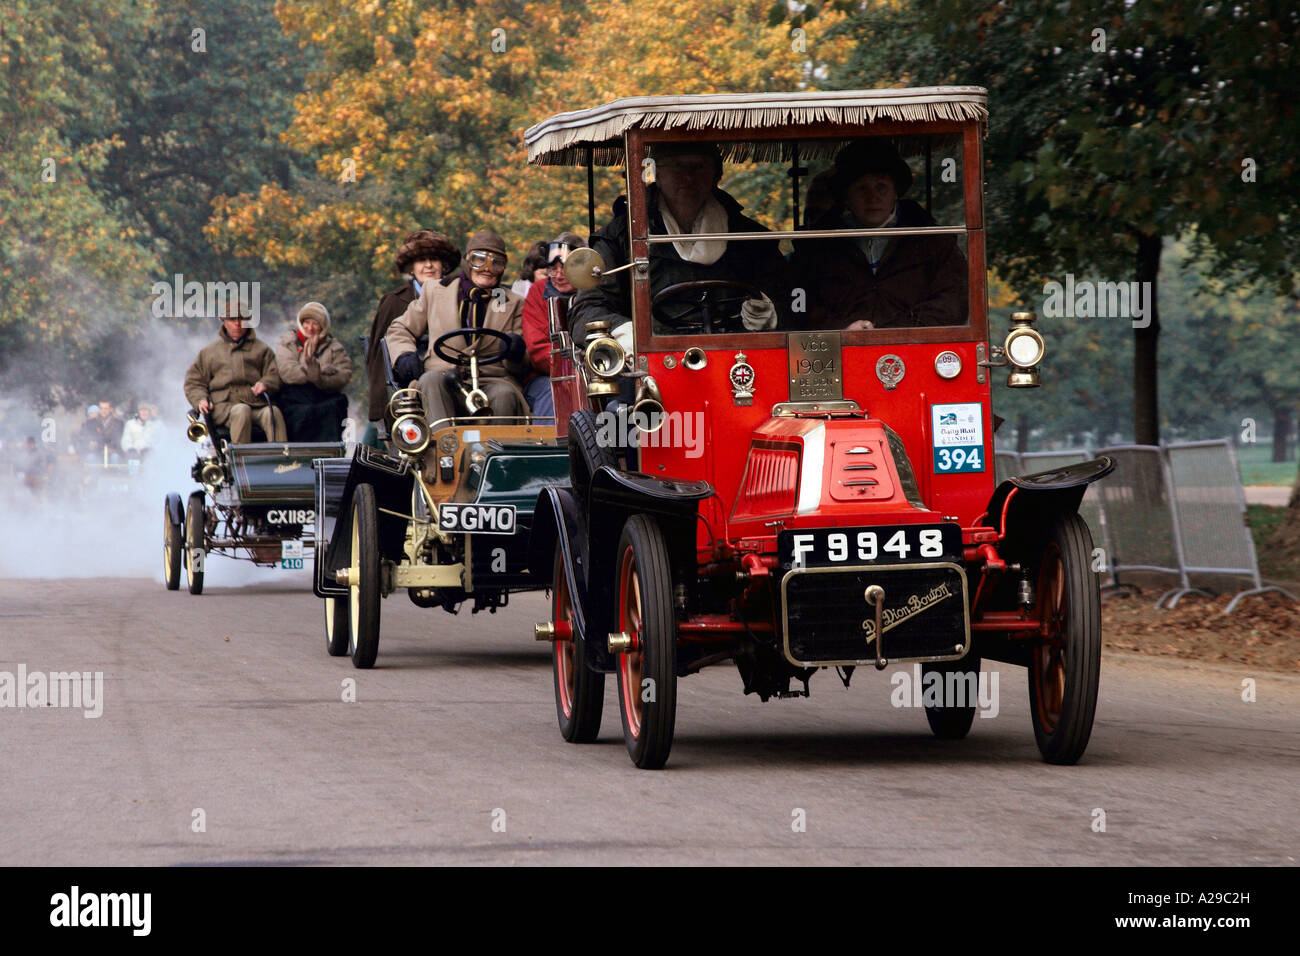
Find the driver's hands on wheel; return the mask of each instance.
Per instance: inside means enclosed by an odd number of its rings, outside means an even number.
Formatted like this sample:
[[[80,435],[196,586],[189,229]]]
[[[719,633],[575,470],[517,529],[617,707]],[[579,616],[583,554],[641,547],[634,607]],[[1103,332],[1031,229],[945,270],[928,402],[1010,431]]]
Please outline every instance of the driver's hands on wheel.
[[[747,299],[742,303],[740,312],[744,328],[749,331],[767,331],[775,329],[777,324],[777,317],[774,305],[767,295],[763,294],[761,298],[756,299],[752,298]]]
[[[399,385],[419,379],[423,371],[423,365],[415,352],[406,352],[398,357],[393,364],[394,375]]]
[[[634,335],[632,322],[628,321],[612,329],[610,334],[624,350],[629,356],[634,350]]]

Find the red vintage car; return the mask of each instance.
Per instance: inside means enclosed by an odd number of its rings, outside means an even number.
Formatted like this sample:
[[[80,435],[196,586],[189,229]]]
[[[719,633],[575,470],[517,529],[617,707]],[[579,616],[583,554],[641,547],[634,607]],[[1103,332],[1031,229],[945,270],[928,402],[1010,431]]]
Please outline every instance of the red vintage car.
[[[624,165],[627,190],[589,250],[570,253],[564,272],[579,290],[564,322],[552,317],[552,382],[560,434],[569,447],[571,486],[546,488],[539,497],[530,545],[534,572],[553,576],[553,615],[535,634],[554,643],[554,687],[560,731],[571,743],[594,740],[601,720],[605,675],[615,673],[627,750],[638,767],[659,769],[668,760],[676,723],[676,681],[706,667],[734,662],[746,692],[769,698],[807,695],[810,676],[833,667],[847,685],[856,667],[915,663],[942,692],[923,701],[929,724],[938,737],[965,737],[972,724],[981,659],[1027,665],[1035,738],[1047,762],[1074,763],[1088,745],[1097,697],[1101,642],[1098,588],[1088,527],[1076,512],[1087,485],[1114,467],[1107,459],[994,483],[992,379],[1005,375],[1009,387],[1035,387],[1045,346],[1030,312],[1015,312],[1001,345],[989,346],[981,149],[987,115],[984,89],[949,88],[632,98],[550,118],[526,132],[531,163],[587,167],[590,218],[595,228],[594,166]],[[745,211],[727,190],[731,184],[761,201]]]

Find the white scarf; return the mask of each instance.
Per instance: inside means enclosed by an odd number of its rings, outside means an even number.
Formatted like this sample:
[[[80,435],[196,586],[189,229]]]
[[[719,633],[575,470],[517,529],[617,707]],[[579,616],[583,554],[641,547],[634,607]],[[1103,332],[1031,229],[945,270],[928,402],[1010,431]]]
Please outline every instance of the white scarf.
[[[721,233],[727,231],[728,222],[726,210],[714,196],[710,195],[705,201],[689,230],[680,227],[660,195],[657,201],[668,234],[673,235],[696,233]],[[674,242],[673,246],[684,261],[705,265],[713,264],[725,253],[727,244],[725,240],[699,240],[684,242]]]

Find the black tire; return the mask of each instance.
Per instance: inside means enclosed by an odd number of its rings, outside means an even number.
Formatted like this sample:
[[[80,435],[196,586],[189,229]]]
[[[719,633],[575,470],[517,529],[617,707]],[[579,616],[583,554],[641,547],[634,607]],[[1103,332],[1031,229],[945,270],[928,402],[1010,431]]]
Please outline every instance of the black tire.
[[[323,599],[324,610],[326,646],[328,654],[335,657],[346,655],[349,651],[350,617],[350,608],[348,599],[336,597],[327,597]]]
[[[981,660],[977,654],[971,653],[964,658],[956,661],[937,663],[927,663],[922,666],[922,688],[926,688],[927,674],[937,673],[941,682],[941,705],[924,707],[927,720],[934,735],[942,739],[962,739],[969,733],[976,712],[978,679],[980,671]],[[949,686],[948,677],[949,673],[974,674],[974,683],[963,682],[965,699],[970,702],[959,706],[947,706],[948,700],[946,690]]]
[[[185,513],[185,558],[184,562],[189,592],[194,596],[202,593],[204,581],[204,565],[207,551],[205,530],[206,516],[205,496],[203,492],[194,492],[189,497]],[[201,556],[197,562],[194,560],[197,551]]]
[[[649,516],[637,514],[628,520],[620,538],[616,558],[617,630],[635,635],[634,651],[619,655],[618,676],[620,711],[627,749],[635,765],[642,769],[662,769],[668,758],[674,735],[676,699],[676,625],[673,608],[672,581],[667,548],[660,528]]]
[[[562,738],[571,743],[590,743],[597,739],[602,718],[606,674],[591,669],[586,663],[585,640],[575,633],[571,640],[553,642],[553,679],[557,717]],[[557,540],[553,565],[552,604],[552,622],[557,625],[564,623],[572,627],[571,598],[563,565],[562,548]]]
[[[599,439],[599,431],[595,414],[589,409],[579,409],[572,414],[569,421],[568,444],[571,485],[580,508],[585,512],[587,504],[587,495],[593,475],[603,465],[617,466],[617,459],[614,448],[603,446]]]
[[[163,566],[166,590],[178,590],[184,558],[184,532],[182,524],[172,520],[170,509],[165,501],[164,510]]]
[[[1089,741],[1097,703],[1102,639],[1098,580],[1090,567],[1092,541],[1088,526],[1077,513],[1056,518],[1048,531],[1039,563],[1038,605],[1051,622],[1051,637],[1033,649],[1029,671],[1030,704],[1036,742],[1045,761],[1054,764],[1074,764],[1080,759]]]
[[[373,667],[377,656],[380,622],[380,564],[377,528],[377,512],[373,488],[370,484],[359,484],[354,491],[352,499],[351,544],[349,595],[349,649],[354,667],[364,670]]]

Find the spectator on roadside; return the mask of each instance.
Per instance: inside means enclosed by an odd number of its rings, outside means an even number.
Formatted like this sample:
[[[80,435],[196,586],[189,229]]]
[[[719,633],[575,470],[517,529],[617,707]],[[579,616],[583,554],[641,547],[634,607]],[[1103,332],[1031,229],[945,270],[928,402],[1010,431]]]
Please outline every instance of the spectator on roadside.
[[[377,427],[384,419],[387,400],[383,351],[380,344],[393,321],[401,316],[419,296],[425,283],[448,283],[455,281],[462,254],[443,233],[427,229],[421,229],[407,236],[398,249],[393,269],[404,280],[398,288],[384,295],[378,305],[371,327],[365,356],[368,379],[368,418],[371,423],[367,430],[365,440],[367,444],[378,445]]]
[[[138,406],[136,415],[125,424],[121,443],[123,451],[130,457],[140,459],[157,444],[162,431],[162,423],[157,417],[157,409],[149,403],[142,403]]]
[[[534,284],[528,293],[523,306],[523,333],[533,376],[525,383],[525,396],[534,415],[549,418],[554,417],[554,404],[550,385],[551,325],[551,309],[555,311],[556,331],[567,330],[567,312],[576,290],[564,277],[563,264],[574,249],[587,247],[585,241],[578,235],[566,232],[556,237],[547,246],[548,267],[545,280]]]
[[[35,437],[28,435],[19,450],[16,463],[23,484],[34,492],[39,492],[53,470],[54,462],[52,454],[38,443]]]
[[[275,350],[276,363],[282,383],[277,401],[285,420],[287,440],[297,442],[340,441],[348,408],[348,398],[342,391],[351,379],[353,370],[351,361],[340,341],[330,334],[331,320],[325,305],[312,301],[303,306],[296,317],[296,327],[283,335]]]
[[[88,416],[78,433],[80,451],[87,462],[120,464],[122,447],[123,422],[114,412],[112,402],[102,399],[95,408],[95,412],[92,416],[88,408]]]

